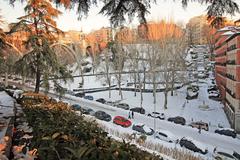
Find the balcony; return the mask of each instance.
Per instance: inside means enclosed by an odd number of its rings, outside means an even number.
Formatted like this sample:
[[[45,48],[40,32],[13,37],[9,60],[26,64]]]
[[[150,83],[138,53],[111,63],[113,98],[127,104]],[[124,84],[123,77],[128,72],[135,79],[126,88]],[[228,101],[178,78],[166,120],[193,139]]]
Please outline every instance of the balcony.
[[[215,57],[227,56],[226,55],[227,52],[226,51],[218,54],[215,54]]]
[[[226,49],[228,50],[226,51],[231,51],[237,49],[236,44],[232,45]]]
[[[236,81],[235,76],[232,75],[227,73],[226,76],[228,78],[234,81]]]
[[[215,65],[222,66],[226,66],[226,63],[218,62],[216,62]]]
[[[236,94],[228,88],[226,86],[226,92],[234,98],[236,98]]]
[[[230,107],[231,107],[234,112],[238,112],[240,108],[240,100],[238,99],[233,98],[227,91],[226,94],[226,101]]]
[[[227,63],[227,65],[236,65],[236,61],[234,60],[229,60],[225,63]]]

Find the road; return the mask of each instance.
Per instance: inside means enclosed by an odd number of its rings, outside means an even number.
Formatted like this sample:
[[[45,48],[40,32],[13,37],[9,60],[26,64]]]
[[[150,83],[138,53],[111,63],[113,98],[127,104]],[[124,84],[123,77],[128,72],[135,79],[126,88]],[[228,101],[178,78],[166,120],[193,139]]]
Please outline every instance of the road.
[[[176,135],[177,138],[187,137],[191,137],[196,140],[206,145],[210,153],[214,150],[212,149],[217,146],[218,149],[220,149],[228,151],[240,151],[240,140],[235,138],[225,136],[202,130],[201,134],[199,134],[197,129],[172,123],[165,120],[162,120],[156,119],[156,130],[164,129],[169,131]],[[122,115],[120,116],[128,117],[128,115],[129,111],[113,107],[99,103],[95,101],[91,101],[84,99],[72,96],[66,95],[62,100],[67,101],[72,104],[77,103],[83,106],[92,108],[94,111],[101,110],[105,111],[113,117],[117,115]],[[134,123],[143,123],[152,128],[154,128],[154,119],[145,115],[140,115],[142,114],[135,113],[134,120],[131,121]],[[49,93],[49,96],[53,97],[57,97],[57,95],[53,93]],[[111,122],[108,122],[114,124],[112,125],[116,125]],[[30,88],[28,87],[28,89],[32,89]]]

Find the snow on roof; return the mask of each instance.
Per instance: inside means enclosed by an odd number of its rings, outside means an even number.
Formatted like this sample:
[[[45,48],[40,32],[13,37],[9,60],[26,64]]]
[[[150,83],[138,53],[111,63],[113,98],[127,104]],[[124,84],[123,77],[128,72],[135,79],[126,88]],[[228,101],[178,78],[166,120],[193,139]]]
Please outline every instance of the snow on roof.
[[[199,148],[203,151],[205,151],[207,149],[206,145],[205,145],[202,143],[190,137],[183,137],[186,139],[191,141],[192,142]]]
[[[143,127],[144,131],[148,133],[152,131],[150,128],[145,125]]]
[[[216,130],[227,130],[234,131],[234,129],[230,128],[219,128]]]
[[[167,137],[175,137],[175,135],[171,132],[167,130],[159,129],[161,130],[157,131],[165,134],[169,136]]]
[[[219,31],[227,31],[240,30],[240,27],[234,26],[227,26],[218,30]]]
[[[223,34],[220,35],[226,36],[235,34],[237,32],[230,31],[226,31],[228,32],[224,32]]]

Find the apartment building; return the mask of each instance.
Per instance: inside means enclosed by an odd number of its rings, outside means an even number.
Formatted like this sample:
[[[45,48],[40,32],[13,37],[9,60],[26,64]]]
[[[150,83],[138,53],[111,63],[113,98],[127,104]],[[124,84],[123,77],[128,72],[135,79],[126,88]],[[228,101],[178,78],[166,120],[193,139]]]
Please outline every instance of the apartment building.
[[[227,116],[231,125],[236,131],[240,132],[240,28],[233,26],[229,26],[221,29],[216,32],[215,37],[215,59],[216,63],[215,67],[216,77],[216,82],[220,90],[223,102],[225,105],[224,109]]]
[[[197,16],[190,19],[186,26],[187,39],[188,43],[188,44],[195,45],[199,45],[206,44],[207,42],[207,40],[204,31],[205,33],[205,28],[208,27],[207,21],[207,17],[204,15],[199,15],[201,16]]]

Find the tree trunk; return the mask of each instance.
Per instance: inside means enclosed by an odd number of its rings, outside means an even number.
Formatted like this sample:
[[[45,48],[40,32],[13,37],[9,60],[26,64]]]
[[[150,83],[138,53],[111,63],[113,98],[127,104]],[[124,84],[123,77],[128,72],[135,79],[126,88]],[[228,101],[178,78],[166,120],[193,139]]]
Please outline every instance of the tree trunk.
[[[25,83],[25,76],[22,75],[22,85],[26,84]]]
[[[143,77],[144,75],[143,80],[143,89],[145,90],[146,79],[145,75],[146,77],[146,68],[144,66],[144,73]]]
[[[168,95],[168,91],[166,89],[164,92],[165,101],[164,99],[164,109],[167,109],[167,103],[168,103],[167,99]]]
[[[134,71],[134,95],[136,98],[136,90],[137,92],[136,83],[136,73]]]
[[[123,96],[121,86],[121,74],[119,74],[119,78],[118,82],[119,88],[119,95],[121,96],[121,100],[123,100]],[[120,72],[119,71],[119,73],[120,73]]]
[[[111,81],[109,77],[107,76],[108,85],[109,97],[110,99],[111,97]]]
[[[39,66],[37,66],[36,77],[36,82],[35,89],[35,93],[39,93],[40,87],[40,82],[41,74]]]
[[[143,100],[143,96],[142,87],[142,83],[140,83],[140,88],[141,100],[141,104],[140,105],[142,109]]]
[[[154,97],[154,101],[153,102],[154,104],[156,104],[156,78],[154,74],[154,78],[153,78],[153,97]],[[154,73],[155,74],[155,73]]]
[[[5,87],[9,86],[8,85],[8,71],[6,71],[5,74]]]
[[[171,96],[173,96],[173,95],[174,91],[173,93],[174,89],[174,82],[172,82],[171,85]]]

